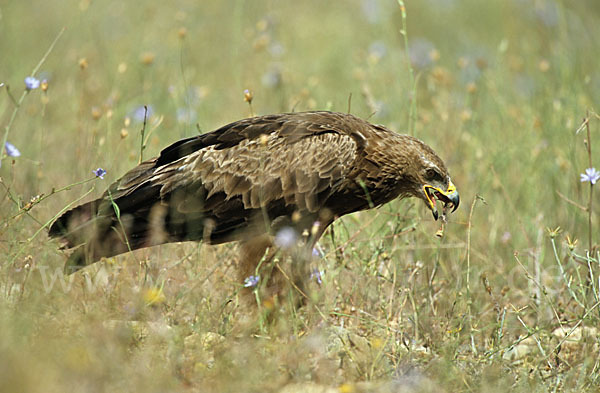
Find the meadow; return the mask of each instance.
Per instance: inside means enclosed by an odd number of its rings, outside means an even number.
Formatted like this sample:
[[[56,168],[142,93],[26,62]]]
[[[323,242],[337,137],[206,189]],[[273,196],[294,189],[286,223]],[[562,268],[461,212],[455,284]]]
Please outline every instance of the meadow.
[[[600,168],[600,66],[600,1],[474,0],[217,1],[135,2],[77,0],[0,2],[0,137],[2,144],[0,175],[0,392],[412,392],[599,391],[600,381],[600,189],[590,168]],[[265,298],[257,286],[255,305],[242,302],[243,285],[235,279],[236,245],[169,244],[109,258],[69,277],[61,273],[67,255],[47,235],[47,227],[65,209],[99,196],[107,186],[144,158],[155,156],[170,143],[252,115],[317,109],[347,112],[424,140],[443,158],[461,195],[461,208],[450,216],[442,237],[436,236],[440,227],[420,200],[407,199],[341,218],[324,234],[311,267],[319,276],[309,278],[310,299],[298,309],[290,297]],[[245,89],[252,93],[251,105],[244,95]]]

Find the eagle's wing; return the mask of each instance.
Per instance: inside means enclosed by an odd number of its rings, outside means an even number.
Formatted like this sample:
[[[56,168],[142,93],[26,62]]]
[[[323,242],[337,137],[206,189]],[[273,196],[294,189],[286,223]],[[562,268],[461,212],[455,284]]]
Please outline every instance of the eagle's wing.
[[[152,169],[145,168],[144,164],[125,175],[114,189],[114,198],[121,199],[133,194],[143,186],[160,186],[160,201],[166,201],[179,192],[186,196],[178,201],[180,211],[212,210],[225,213],[229,201],[240,200],[244,209],[257,209],[269,206],[272,202],[281,200],[299,210],[314,212],[320,208],[324,197],[336,191],[347,179],[361,153],[363,137],[341,123],[323,122],[317,112],[303,117],[284,115],[245,120],[231,124],[209,134],[181,141],[165,149],[152,165]],[[220,207],[210,202],[221,200]]]

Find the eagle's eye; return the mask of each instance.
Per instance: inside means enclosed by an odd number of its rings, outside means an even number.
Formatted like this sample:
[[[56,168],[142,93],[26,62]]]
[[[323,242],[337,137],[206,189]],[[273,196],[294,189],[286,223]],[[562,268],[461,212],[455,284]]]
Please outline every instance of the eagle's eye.
[[[443,177],[442,176],[436,169],[432,168],[428,168],[425,173],[426,179],[429,181],[435,181],[439,182],[443,181]]]

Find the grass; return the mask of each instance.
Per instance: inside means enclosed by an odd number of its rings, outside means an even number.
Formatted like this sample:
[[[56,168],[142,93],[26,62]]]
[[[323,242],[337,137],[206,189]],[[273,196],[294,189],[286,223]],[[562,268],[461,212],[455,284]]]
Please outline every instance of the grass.
[[[307,391],[310,383],[348,392],[404,390],[417,391],[595,391],[600,381],[599,361],[600,283],[597,187],[578,179],[587,167],[598,166],[600,79],[597,64],[600,6],[595,2],[435,0],[407,2],[404,19],[398,1],[292,2],[178,2],[175,6],[157,2],[107,4],[85,0],[64,4],[53,1],[13,2],[0,6],[0,32],[4,38],[0,63],[0,138],[19,148],[20,157],[1,156],[0,181],[0,391],[281,391]],[[420,201],[396,201],[373,211],[354,214],[336,222],[319,243],[324,255],[313,263],[322,273],[322,285],[311,280],[308,305],[296,310],[291,299],[270,299],[256,291],[260,311],[244,302],[242,284],[235,280],[236,245],[172,244],[112,258],[67,278],[59,274],[66,258],[45,235],[47,224],[69,206],[96,196],[141,158],[154,156],[169,143],[250,115],[315,109],[347,111],[425,140],[444,158],[464,203],[450,218],[441,239],[434,235],[439,228]],[[44,59],[35,76],[48,81],[48,89],[24,92],[23,80]],[[100,166],[108,171],[103,181],[91,172]],[[145,104],[149,114],[145,127],[139,111]],[[251,107],[245,97],[245,88],[252,92]]]

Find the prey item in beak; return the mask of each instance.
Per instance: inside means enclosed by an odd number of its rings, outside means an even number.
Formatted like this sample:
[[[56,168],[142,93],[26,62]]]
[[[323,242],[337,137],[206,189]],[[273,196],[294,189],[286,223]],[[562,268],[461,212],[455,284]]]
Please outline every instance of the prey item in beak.
[[[425,185],[423,188],[426,196],[428,200],[429,206],[432,211],[433,216],[436,221],[438,218],[438,211],[436,208],[436,200],[440,200],[443,204],[442,215],[444,218],[447,209],[452,208],[452,213],[458,208],[460,201],[459,195],[454,184],[450,180],[447,191],[443,191],[439,188],[429,185]]]

